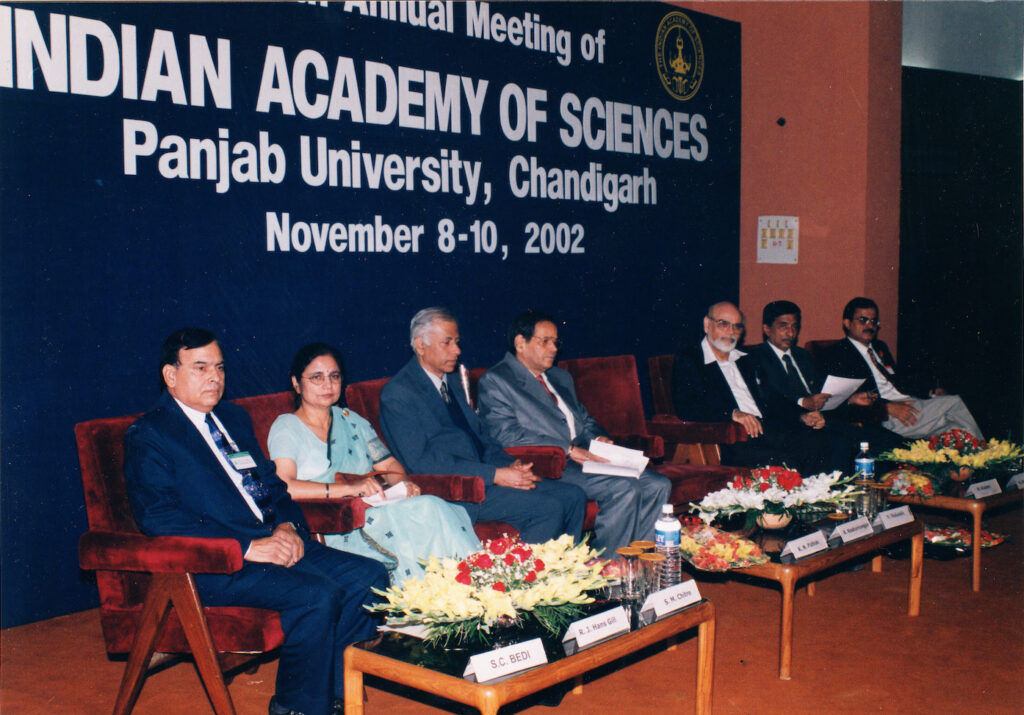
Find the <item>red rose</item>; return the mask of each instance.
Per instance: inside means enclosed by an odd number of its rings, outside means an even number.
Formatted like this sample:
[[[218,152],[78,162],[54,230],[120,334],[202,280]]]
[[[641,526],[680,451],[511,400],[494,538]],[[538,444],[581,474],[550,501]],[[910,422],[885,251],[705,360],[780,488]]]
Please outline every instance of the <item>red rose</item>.
[[[492,589],[501,592],[505,592],[506,588],[505,584],[499,581],[492,585]]]
[[[527,583],[531,583],[536,580],[537,576],[536,572],[531,570],[526,575],[523,580]]]
[[[469,573],[470,569],[469,565],[466,561],[462,561],[458,564],[457,569],[460,573],[461,572]]]
[[[495,555],[501,555],[509,548],[509,541],[505,538],[498,538],[500,539],[495,539],[489,542],[488,546],[488,550]]]
[[[545,565],[543,561],[537,558],[534,562],[534,571],[540,571],[545,569]]]
[[[470,575],[468,571],[459,571],[455,578],[456,582],[461,583],[467,585],[471,585],[471,580]]]
[[[488,569],[493,566],[493,562],[490,556],[484,553],[472,557],[472,565],[481,569]]]
[[[758,485],[760,486],[759,487],[760,491],[764,492],[770,489],[771,485],[767,482],[763,482]]]
[[[513,553],[507,553],[503,559],[505,564],[510,566],[516,563],[516,559]]]

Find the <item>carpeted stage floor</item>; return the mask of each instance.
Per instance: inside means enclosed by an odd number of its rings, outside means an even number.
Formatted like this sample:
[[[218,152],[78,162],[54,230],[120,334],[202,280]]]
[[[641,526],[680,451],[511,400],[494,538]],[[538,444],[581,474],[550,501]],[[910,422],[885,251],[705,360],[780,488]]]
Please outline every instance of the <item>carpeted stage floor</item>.
[[[819,582],[813,599],[802,588],[796,595],[793,679],[777,680],[780,594],[777,588],[732,580],[701,582],[701,592],[714,603],[718,613],[713,704],[716,713],[862,713],[1024,713],[1024,513],[1018,507],[992,516],[990,528],[1011,534],[1012,541],[983,552],[982,592],[970,591],[970,563],[967,557],[950,561],[925,560],[920,617],[906,617],[909,561],[885,559],[881,575],[864,570],[837,573]],[[0,710],[5,715],[25,713],[110,713],[124,663],[106,658],[96,609],[2,631],[0,651]],[[658,648],[640,659],[618,662],[587,681],[582,696],[566,695],[557,713],[692,713],[695,684],[695,640],[692,635],[673,652]],[[193,666],[188,661],[149,675],[135,712],[168,715],[212,712]],[[390,685],[369,681],[367,713],[466,712],[461,706],[410,692],[398,695]],[[265,713],[273,688],[276,660],[269,660],[253,675],[239,674],[229,689],[240,715]],[[556,709],[520,702],[502,711],[544,714]]]

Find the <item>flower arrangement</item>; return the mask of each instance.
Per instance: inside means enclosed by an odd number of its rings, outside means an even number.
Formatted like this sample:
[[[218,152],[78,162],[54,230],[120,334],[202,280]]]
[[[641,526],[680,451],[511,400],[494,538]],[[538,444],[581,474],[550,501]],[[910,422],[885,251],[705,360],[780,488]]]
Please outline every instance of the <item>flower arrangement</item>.
[[[912,467],[891,471],[883,477],[882,481],[889,489],[890,493],[897,495],[917,496],[924,498],[929,498],[935,495],[934,486],[930,478]]]
[[[768,558],[757,544],[749,540],[697,522],[701,525],[682,525],[680,551],[682,556],[695,567],[701,570],[717,572],[723,572],[731,569],[766,563]]]
[[[709,524],[718,516],[726,516],[737,513],[746,513],[749,526],[759,517],[764,514],[794,516],[805,510],[839,506],[852,500],[857,492],[853,484],[854,476],[845,477],[838,471],[803,477],[794,470],[778,466],[770,466],[752,470],[750,476],[738,476],[725,488],[708,494],[697,504],[690,503],[691,511],[699,512],[700,519]]]
[[[938,488],[944,486],[948,478],[957,481],[966,480],[974,470],[990,469],[1024,456],[1021,446],[1008,441],[998,440],[983,441],[962,430],[954,429],[930,438],[913,441],[903,448],[897,448],[879,455],[879,459],[917,467],[928,474]]]
[[[540,544],[525,544],[514,538],[505,537],[484,542],[482,549],[461,560],[429,558],[423,578],[406,580],[402,586],[375,592],[388,599],[370,609],[388,614],[389,625],[426,625],[429,629],[427,642],[440,645],[459,644],[474,641],[490,645],[492,629],[497,625],[515,624],[520,626],[527,614],[553,635],[558,636],[563,628],[583,612],[582,606],[595,600],[588,593],[606,586],[607,580],[600,574],[606,563],[585,543],[574,545],[570,534]]]

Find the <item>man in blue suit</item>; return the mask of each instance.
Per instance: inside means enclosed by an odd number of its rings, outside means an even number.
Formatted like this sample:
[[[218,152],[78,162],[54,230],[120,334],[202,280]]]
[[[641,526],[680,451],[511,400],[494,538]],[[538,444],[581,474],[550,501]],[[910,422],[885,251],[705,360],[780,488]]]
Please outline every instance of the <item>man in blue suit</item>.
[[[379,600],[370,589],[388,587],[387,573],[379,562],[328,548],[311,539],[305,518],[257,444],[250,419],[242,408],[221,400],[224,389],[224,360],[213,333],[188,327],[169,336],[161,350],[160,368],[165,390],[155,407],[132,425],[125,435],[125,475],[134,518],[146,534],[237,539],[245,565],[233,574],[196,574],[195,584],[205,606],[247,606],[279,611],[285,638],[277,674],[276,693],[269,706],[270,715],[297,713],[321,715],[343,709],[342,652],[347,645],[374,637],[377,622],[363,607]]]
[[[468,510],[471,520],[500,520],[515,526],[526,543],[539,543],[566,533],[578,539],[581,535],[586,499],[582,490],[570,484],[540,478],[532,472],[531,466],[512,459],[484,428],[459,387],[448,380],[460,356],[458,325],[453,315],[444,308],[429,308],[419,311],[410,323],[410,339],[415,355],[384,387],[381,396],[380,422],[385,439],[399,460],[409,472],[479,476],[485,483],[485,500],[479,504],[459,503]]]
[[[545,313],[530,310],[516,316],[508,332],[508,351],[503,360],[486,372],[479,382],[479,416],[489,431],[505,447],[531,445],[556,446],[566,450],[568,460],[562,480],[577,485],[600,506],[595,528],[594,546],[608,555],[635,540],[653,540],[656,522],[671,490],[671,481],[651,470],[646,470],[637,478],[583,472],[582,464],[604,461],[587,450],[592,440],[612,442],[608,435],[577,398],[572,378],[566,371],[553,365],[560,345],[555,320]]]

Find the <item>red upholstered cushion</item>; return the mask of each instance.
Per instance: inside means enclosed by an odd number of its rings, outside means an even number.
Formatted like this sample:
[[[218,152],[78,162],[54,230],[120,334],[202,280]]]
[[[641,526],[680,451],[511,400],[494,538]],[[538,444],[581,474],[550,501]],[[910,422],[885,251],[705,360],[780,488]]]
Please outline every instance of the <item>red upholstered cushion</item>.
[[[532,463],[532,470],[539,476],[550,479],[560,478],[566,464],[566,455],[564,450],[558,447],[546,446],[521,446],[505,448],[506,453],[524,463]]]
[[[479,521],[474,526],[474,532],[481,541],[498,538],[505,536],[519,536],[518,530],[509,524],[499,521]]]
[[[265,652],[276,648],[283,644],[283,634],[277,613],[266,609],[235,607],[206,607],[204,611],[216,650],[223,652]],[[129,652],[132,646],[142,605],[134,608],[102,608],[100,615],[107,652],[112,654]],[[163,631],[154,648],[158,652],[191,652],[175,610],[169,612]]]
[[[647,424],[649,432],[662,436],[667,443],[704,444],[731,444],[746,440],[747,436],[742,426],[734,422],[691,422],[681,421],[677,417],[666,415],[655,415]]]
[[[267,443],[270,428],[275,419],[282,414],[294,412],[295,408],[293,392],[282,392],[236,399],[232,401],[246,410],[252,421],[255,435],[265,455],[269,455]]]
[[[646,435],[646,427],[635,360],[631,354],[607,357],[574,359],[559,362],[559,366],[566,370],[572,375],[578,397],[598,423],[611,435]]]
[[[748,469],[740,467],[670,464],[654,465],[654,470],[669,478],[672,483],[672,488],[668,502],[677,506],[699,501],[710,492],[722,488],[736,475],[749,473]]]
[[[369,421],[379,436],[383,437],[380,426],[380,394],[384,386],[390,378],[380,378],[376,379],[352,383],[345,388],[345,396],[348,407]]]
[[[483,480],[477,476],[454,475],[416,475],[410,475],[410,479],[420,487],[423,494],[433,495],[449,501],[479,503],[485,499],[485,488]]]

